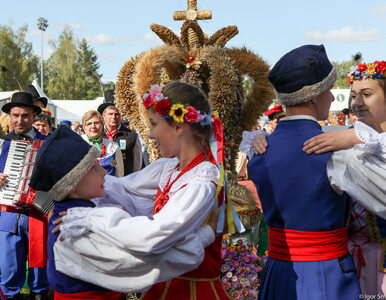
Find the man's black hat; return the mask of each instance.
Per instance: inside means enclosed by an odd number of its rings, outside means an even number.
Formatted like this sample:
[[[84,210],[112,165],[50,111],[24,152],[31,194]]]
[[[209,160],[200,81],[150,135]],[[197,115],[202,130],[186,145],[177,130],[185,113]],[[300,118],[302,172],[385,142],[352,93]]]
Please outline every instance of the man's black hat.
[[[7,103],[2,107],[2,111],[9,114],[11,108],[16,107],[32,107],[37,114],[40,114],[42,110],[39,106],[34,105],[34,100],[31,94],[27,92],[17,92],[12,95],[12,100],[8,103]]]

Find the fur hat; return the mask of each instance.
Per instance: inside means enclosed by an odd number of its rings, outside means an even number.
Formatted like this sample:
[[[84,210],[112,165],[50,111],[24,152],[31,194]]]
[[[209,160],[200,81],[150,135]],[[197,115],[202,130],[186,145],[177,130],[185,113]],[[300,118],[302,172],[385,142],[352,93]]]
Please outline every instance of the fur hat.
[[[99,150],[86,142],[76,133],[66,126],[59,126],[45,141],[39,150],[30,183],[30,187],[38,191],[48,192],[55,201],[61,201],[67,196],[76,185],[89,171],[93,166],[100,154]]]
[[[26,92],[17,92],[12,95],[12,100],[4,105],[2,108],[3,112],[8,113],[9,115],[10,110],[14,107],[29,107],[33,108],[36,113],[39,114],[41,113],[41,108],[35,105],[34,106],[33,98],[31,94]]]
[[[268,78],[275,88],[279,101],[283,105],[291,106],[309,101],[325,91],[334,84],[337,78],[337,72],[335,68],[328,59],[324,45],[304,45],[289,52],[282,57],[275,65],[269,73]]]

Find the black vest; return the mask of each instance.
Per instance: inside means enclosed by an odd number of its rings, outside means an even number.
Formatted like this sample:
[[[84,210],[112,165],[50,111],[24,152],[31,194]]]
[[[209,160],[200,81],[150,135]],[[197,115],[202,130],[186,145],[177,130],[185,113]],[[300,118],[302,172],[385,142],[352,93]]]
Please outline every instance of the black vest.
[[[133,172],[134,150],[133,152],[137,139],[137,133],[121,125],[118,131],[114,136],[113,139],[119,146],[121,150],[124,164],[124,174],[125,176],[132,173]],[[107,137],[104,132],[103,134],[103,138],[107,138]],[[125,149],[123,149],[123,148],[125,144]]]

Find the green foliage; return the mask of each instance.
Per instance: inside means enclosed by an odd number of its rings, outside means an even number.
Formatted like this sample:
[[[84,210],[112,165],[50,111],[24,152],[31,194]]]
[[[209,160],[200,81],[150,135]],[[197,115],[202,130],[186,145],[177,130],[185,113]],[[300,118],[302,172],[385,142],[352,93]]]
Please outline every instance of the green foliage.
[[[353,54],[351,60],[340,62],[333,62],[331,63],[335,66],[336,70],[337,68],[338,78],[333,88],[337,88],[346,89],[350,88],[350,84],[347,82],[346,78],[347,74],[350,70],[351,66],[360,64],[362,62],[362,58],[361,53],[358,53],[354,55]]]
[[[46,94],[52,99],[74,99],[75,71],[75,62],[77,55],[77,51],[76,42],[72,32],[67,26],[59,37],[57,42],[53,41],[48,42],[54,50],[47,62],[47,67],[46,71],[48,79],[46,83]]]
[[[34,78],[38,76],[39,72],[39,57],[33,53],[32,44],[26,41],[25,38],[28,27],[24,26],[15,31],[13,30],[11,26],[4,25],[0,25],[0,65],[5,66],[8,71],[14,74],[21,84],[22,88],[31,83]],[[20,88],[14,78],[7,72],[0,72],[0,91],[10,91]]]
[[[70,27],[65,27],[64,31],[59,36],[58,41],[51,41],[50,43],[54,50],[47,63],[47,73],[48,81],[46,91],[48,96],[53,99],[63,99],[72,100],[83,99],[87,100],[94,99],[102,94],[98,80],[95,76],[87,76],[88,70],[99,76],[98,71],[99,67],[98,58],[94,50],[90,47],[85,39],[80,42],[76,40]]]
[[[99,68],[98,58],[94,50],[90,48],[90,47],[84,38],[79,45],[78,50],[78,55],[76,61],[76,75],[75,88],[74,86],[75,99],[94,99],[97,97],[102,95],[100,84],[97,77],[90,74],[90,70],[93,74],[97,74],[100,78],[102,75],[97,72]]]

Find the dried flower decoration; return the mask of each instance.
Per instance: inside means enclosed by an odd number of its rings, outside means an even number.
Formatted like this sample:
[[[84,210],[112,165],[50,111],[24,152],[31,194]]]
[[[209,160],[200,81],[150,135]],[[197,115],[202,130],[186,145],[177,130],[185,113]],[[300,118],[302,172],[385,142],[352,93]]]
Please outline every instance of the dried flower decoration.
[[[146,109],[152,108],[164,118],[171,118],[175,121],[179,123],[187,122],[190,123],[198,123],[202,126],[206,126],[211,124],[212,120],[211,114],[203,113],[203,114],[192,106],[188,104],[181,104],[174,100],[164,96],[162,92],[163,86],[156,85],[152,85],[150,90],[142,96],[144,107],[145,105]]]

